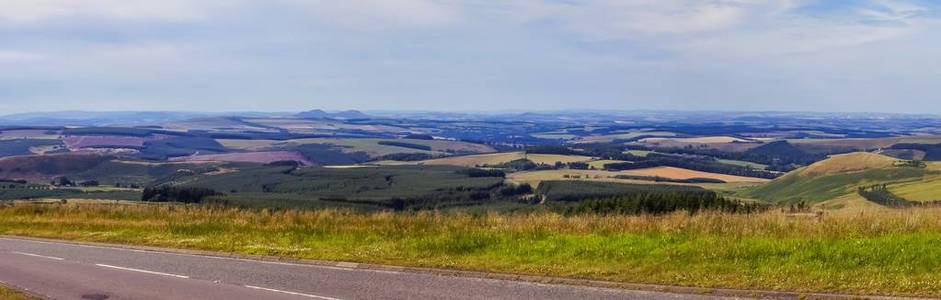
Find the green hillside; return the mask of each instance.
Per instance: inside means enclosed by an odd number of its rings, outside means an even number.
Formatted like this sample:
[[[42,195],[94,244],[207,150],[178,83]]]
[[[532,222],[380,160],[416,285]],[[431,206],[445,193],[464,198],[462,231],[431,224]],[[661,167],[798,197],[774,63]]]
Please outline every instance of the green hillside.
[[[834,156],[804,168],[798,169],[767,184],[743,192],[743,196],[762,200],[774,203],[820,202],[855,193],[858,187],[880,184],[897,185],[905,184],[908,188],[918,190],[913,184],[932,184],[934,181],[925,181],[924,178],[931,178],[940,173],[929,168],[910,165],[906,161],[871,153],[861,152]]]

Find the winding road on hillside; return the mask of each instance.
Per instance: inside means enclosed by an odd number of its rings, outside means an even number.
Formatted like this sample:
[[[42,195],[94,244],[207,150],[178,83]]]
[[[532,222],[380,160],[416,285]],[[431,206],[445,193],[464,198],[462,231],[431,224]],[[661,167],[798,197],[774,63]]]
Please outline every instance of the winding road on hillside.
[[[644,299],[718,299],[718,297],[549,284],[440,275],[399,271],[359,268],[341,263],[335,266],[314,265],[211,256],[52,241],[0,237],[0,282],[52,299],[364,299]]]

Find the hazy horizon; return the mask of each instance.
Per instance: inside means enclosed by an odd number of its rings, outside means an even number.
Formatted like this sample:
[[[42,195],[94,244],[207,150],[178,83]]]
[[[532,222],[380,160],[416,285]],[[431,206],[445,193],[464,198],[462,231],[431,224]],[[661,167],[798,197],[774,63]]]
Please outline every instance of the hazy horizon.
[[[484,1],[469,0],[231,1],[146,0],[44,1],[1,1],[0,22],[0,101],[6,114],[39,111],[88,110],[129,111],[300,111],[314,108],[415,111],[556,111],[577,109],[620,110],[875,112],[941,114],[940,87],[941,3],[924,0],[867,0],[671,1],[615,0],[577,1],[534,0]]]

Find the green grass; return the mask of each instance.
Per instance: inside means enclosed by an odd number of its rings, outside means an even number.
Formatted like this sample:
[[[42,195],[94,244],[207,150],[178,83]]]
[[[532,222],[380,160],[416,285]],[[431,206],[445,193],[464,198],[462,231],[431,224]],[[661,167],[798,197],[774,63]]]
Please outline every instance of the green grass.
[[[571,277],[626,282],[752,289],[941,297],[941,215],[941,208],[892,211],[877,215],[829,215],[819,219],[795,217],[776,212],[751,215],[701,214],[690,216],[684,213],[661,216],[564,216],[551,213],[502,214],[382,213],[362,214],[338,211],[262,211],[200,206],[160,205],[17,204],[0,208],[0,234],[193,249],[300,258]]]
[[[750,167],[753,169],[760,170],[764,170],[769,166],[762,164],[744,161],[734,160],[720,159],[716,159],[719,163],[737,166],[746,167]]]
[[[833,174],[829,175],[807,175],[792,173],[777,179],[767,184],[745,191],[742,195],[746,197],[755,198],[774,203],[819,202],[837,198],[849,194],[855,193],[857,187],[886,183],[895,183],[915,181],[919,180],[929,172],[923,169],[913,168],[895,168],[891,169],[877,169],[858,172]]]

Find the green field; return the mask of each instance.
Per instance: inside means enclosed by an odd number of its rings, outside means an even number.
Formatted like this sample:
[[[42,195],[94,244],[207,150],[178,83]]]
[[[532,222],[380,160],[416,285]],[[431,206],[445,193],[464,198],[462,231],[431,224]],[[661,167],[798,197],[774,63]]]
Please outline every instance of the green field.
[[[568,277],[624,282],[749,289],[941,297],[941,209],[896,210],[880,214],[835,215],[818,218],[788,215],[777,212],[747,215],[677,213],[660,217],[634,216],[559,215],[551,213],[503,214],[378,213],[364,214],[327,210],[313,211],[262,211],[188,205],[139,205],[17,204],[0,207],[0,234],[218,251],[271,256]]]
[[[767,169],[768,166],[763,164],[756,163],[736,160],[720,159],[716,159],[720,163],[744,167],[749,167],[753,169],[759,170],[763,170]]]

